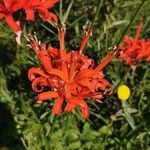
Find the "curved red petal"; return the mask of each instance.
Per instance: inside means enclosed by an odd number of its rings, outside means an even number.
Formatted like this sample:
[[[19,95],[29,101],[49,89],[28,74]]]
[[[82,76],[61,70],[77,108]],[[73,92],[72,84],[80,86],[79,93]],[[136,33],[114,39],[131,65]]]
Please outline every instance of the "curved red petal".
[[[58,22],[58,18],[54,13],[48,12],[48,16],[47,16],[46,20],[51,22],[56,23]]]
[[[36,92],[42,92],[44,87],[45,86],[49,86],[49,85],[46,79],[41,77],[39,77],[35,79],[32,81],[32,89]]]
[[[44,71],[39,68],[36,68],[34,67],[28,70],[28,77],[30,81],[34,80],[38,74],[39,77],[40,76],[47,78],[50,77],[44,73]]]

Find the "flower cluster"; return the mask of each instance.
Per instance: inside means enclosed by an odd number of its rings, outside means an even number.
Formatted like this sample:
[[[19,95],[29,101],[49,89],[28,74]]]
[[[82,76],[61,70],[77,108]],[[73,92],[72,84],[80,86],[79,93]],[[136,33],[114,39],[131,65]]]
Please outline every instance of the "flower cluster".
[[[41,103],[46,100],[50,99],[54,99],[53,114],[59,115],[62,111],[63,107],[61,106],[65,103],[66,105],[64,111],[68,112],[72,112],[75,107],[80,107],[83,118],[88,118],[89,114],[89,110],[88,106],[86,102],[87,98],[92,99],[99,101],[102,99],[104,94],[110,94],[112,90],[110,83],[105,79],[104,80],[104,75],[101,70],[113,59],[116,54],[116,50],[111,51],[102,61],[97,67],[94,63],[94,60],[89,58],[82,53],[83,49],[84,49],[92,31],[90,27],[88,29],[85,33],[79,49],[78,51],[67,52],[64,45],[65,30],[62,25],[58,27],[59,32],[59,36],[60,48],[58,49],[51,46],[46,47],[45,43],[41,44],[31,36],[28,39],[32,48],[38,57],[41,62],[41,67],[37,68],[33,67],[28,72],[28,76],[32,84],[32,88],[34,91],[39,93],[37,97],[37,103]],[[45,91],[44,87],[48,87],[49,91]]]
[[[141,22],[138,27],[136,33],[135,37],[133,38],[129,37],[128,35],[124,36],[123,41],[123,43],[119,48],[122,52],[120,56],[119,55],[119,60],[122,61],[124,61],[125,60],[127,64],[134,66],[142,59],[144,58],[145,60],[145,57],[147,61],[150,62],[150,40],[140,39],[139,38],[140,33],[142,29],[143,24],[141,23],[143,22]]]
[[[2,2],[0,2],[0,19],[4,18],[6,22],[15,33],[19,36],[21,32],[22,28],[22,25],[24,21],[23,19],[30,21],[34,21],[35,17],[35,11],[37,11],[40,17],[43,21],[50,21],[57,22],[57,16],[54,14],[48,11],[48,9],[54,7],[52,6],[60,0],[2,0]],[[21,16],[21,19],[20,16],[16,18],[15,15],[15,14],[19,15],[20,14],[25,14],[25,19],[24,16]],[[20,13],[20,12],[22,9],[24,13]]]

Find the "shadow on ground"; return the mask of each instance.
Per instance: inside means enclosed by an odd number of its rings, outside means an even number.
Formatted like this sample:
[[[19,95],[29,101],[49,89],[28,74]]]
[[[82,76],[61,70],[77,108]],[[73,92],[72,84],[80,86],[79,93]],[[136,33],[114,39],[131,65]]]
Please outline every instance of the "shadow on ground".
[[[0,101],[0,150],[25,150],[25,149],[22,143],[21,142],[19,135],[17,134],[16,125],[16,124],[10,111],[8,107],[5,103],[1,103]]]

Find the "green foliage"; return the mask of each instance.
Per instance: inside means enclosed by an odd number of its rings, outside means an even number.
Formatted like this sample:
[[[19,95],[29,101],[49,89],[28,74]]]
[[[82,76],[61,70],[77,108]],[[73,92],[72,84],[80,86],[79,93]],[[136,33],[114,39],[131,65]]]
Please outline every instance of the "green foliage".
[[[0,140],[0,146],[6,146],[13,150],[72,150],[135,150],[139,149],[144,150],[149,150],[150,146],[150,100],[150,71],[149,64],[142,62],[134,70],[130,68],[125,63],[120,64],[118,60],[114,59],[112,63],[107,66],[104,71],[108,80],[112,83],[114,91],[112,95],[107,97],[102,104],[89,101],[91,115],[88,120],[83,120],[77,108],[72,114],[63,113],[61,116],[54,117],[51,113],[53,102],[51,100],[42,104],[35,104],[35,98],[36,94],[31,90],[31,84],[27,78],[27,70],[32,66],[38,66],[39,63],[32,51],[27,45],[26,39],[22,36],[23,46],[17,47],[15,42],[13,33],[7,28],[3,22],[0,22],[0,106],[0,110],[4,110],[9,112],[10,119],[7,119],[8,116],[3,114],[3,120],[0,113]],[[66,24],[67,31],[66,38],[66,46],[68,50],[78,49],[83,35],[83,27],[90,21],[93,25],[93,35],[90,39],[84,52],[89,56],[95,59],[96,63],[100,61],[108,52],[110,47],[119,44],[120,40],[124,34],[134,35],[139,22],[143,19],[144,25],[141,35],[142,38],[150,38],[150,30],[149,26],[150,20],[150,4],[149,0],[142,1],[140,0],[89,0],[85,1],[79,0],[62,0],[56,6],[54,10],[58,15],[61,21]],[[57,46],[58,44],[58,37],[57,30],[52,26],[46,23],[43,23],[38,20],[32,25],[29,23],[24,31],[25,36],[29,32],[36,31],[38,39],[44,42]],[[129,100],[125,103],[120,102],[116,95],[117,88],[121,84],[127,84],[131,90],[131,95]],[[5,128],[3,125],[4,119],[5,121]],[[8,140],[10,134],[11,140]]]

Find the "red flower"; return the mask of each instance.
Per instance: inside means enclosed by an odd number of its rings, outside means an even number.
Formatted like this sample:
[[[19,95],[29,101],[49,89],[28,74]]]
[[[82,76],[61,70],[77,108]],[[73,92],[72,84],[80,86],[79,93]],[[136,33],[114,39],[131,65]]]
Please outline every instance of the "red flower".
[[[139,38],[140,33],[142,29],[143,23],[141,22],[138,27],[136,33],[135,37],[134,39],[128,36],[129,35],[124,36],[123,40],[123,44],[119,47],[120,51],[122,51],[121,55],[119,56],[119,60],[122,61],[126,60],[126,63],[130,65],[135,65],[143,58],[147,58],[147,61],[150,61],[150,40],[140,39]]]
[[[35,17],[34,12],[36,10],[38,11],[39,15],[42,19],[42,20],[46,21],[50,20],[49,21],[57,22],[58,20],[57,21],[57,16],[54,14],[49,12],[48,9],[52,7],[54,7],[52,6],[60,0],[24,0],[24,2],[23,9],[24,9],[26,14],[26,18],[27,20],[34,21]]]
[[[56,15],[48,11],[49,8],[54,7],[52,6],[60,0],[3,0],[0,4],[0,19],[4,18],[6,22],[10,27],[16,34],[16,40],[19,45],[21,44],[20,39],[22,31],[23,26],[23,22],[15,17],[15,20],[13,16],[15,12],[19,13],[18,11],[22,9],[25,11],[26,17],[27,20],[34,21],[35,17],[34,13],[36,12],[34,11],[38,11],[39,15],[42,19],[44,21],[52,22],[57,23],[58,20]],[[23,15],[22,18],[24,18]]]
[[[44,13],[42,14],[46,14],[47,13],[47,9],[46,11],[41,4],[40,0],[24,0],[24,3],[23,8],[25,12],[26,16],[26,19],[32,21],[36,20],[35,19],[35,14],[34,16],[35,10],[39,10],[40,11]]]
[[[48,12],[48,15],[47,16],[40,14],[41,18],[45,21],[51,21],[55,23],[59,22],[58,21],[58,18],[57,17],[54,13]],[[61,0],[41,0],[42,4],[46,9],[47,7],[47,10],[52,8],[54,5],[55,4]]]
[[[3,1],[0,5],[0,19],[3,18],[5,18],[6,23],[10,26],[11,29],[15,32],[19,31],[21,29],[18,23],[14,20],[13,15],[13,13],[19,10],[19,8],[20,10],[23,4],[23,1],[21,0],[3,0]]]
[[[33,67],[28,72],[28,76],[32,83],[32,87],[35,92],[39,92],[37,98],[37,102],[40,103],[51,98],[55,100],[53,109],[52,113],[57,115],[62,112],[62,105],[65,100],[66,104],[64,111],[68,112],[72,112],[73,109],[78,106],[80,107],[82,114],[83,118],[88,118],[89,114],[89,109],[87,104],[85,100],[89,98],[94,99],[98,101],[102,99],[104,93],[110,94],[112,89],[110,83],[104,79],[104,75],[101,70],[105,66],[112,60],[117,53],[118,52],[114,50],[106,56],[100,64],[96,67],[93,60],[89,58],[82,54],[82,52],[88,40],[91,33],[91,28],[86,32],[80,46],[79,51],[74,51],[67,53],[67,52],[64,46],[64,40],[65,32],[63,27],[59,27],[59,34],[60,48],[59,50],[50,46],[46,47],[45,43],[40,45],[31,37],[29,39],[30,43],[34,51],[38,57],[41,62],[41,67],[37,68]],[[50,91],[44,93],[44,87],[49,87]],[[106,88],[111,88],[109,93],[106,92]]]
[[[150,40],[141,39],[141,41],[139,45],[141,48],[141,52],[138,54],[137,59],[140,60],[144,58],[146,58],[146,62],[147,60],[150,64]]]

